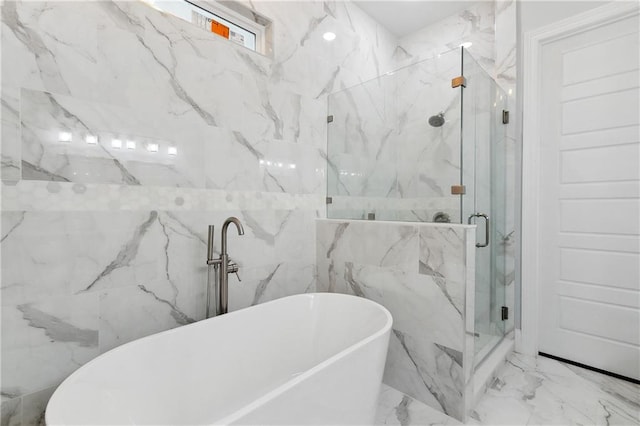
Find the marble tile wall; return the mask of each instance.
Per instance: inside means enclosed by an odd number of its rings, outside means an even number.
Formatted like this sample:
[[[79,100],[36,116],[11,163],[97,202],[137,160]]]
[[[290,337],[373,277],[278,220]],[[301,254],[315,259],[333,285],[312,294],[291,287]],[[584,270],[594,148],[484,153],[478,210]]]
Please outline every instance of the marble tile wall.
[[[230,309],[237,309],[285,295],[315,290],[316,281],[314,220],[324,215],[326,139],[326,94],[370,79],[389,70],[396,42],[393,36],[351,3],[327,1],[243,3],[274,21],[274,58],[254,53],[157,10],[140,1],[50,2],[5,2],[1,5],[2,81],[2,224],[1,228],[2,270],[2,424],[42,424],[43,410],[56,385],[79,366],[108,349],[140,337],[204,318],[206,230],[209,223],[217,226],[216,246],[222,222],[230,215],[238,216],[247,229],[244,236],[229,235],[230,255],[240,266],[240,282],[231,277]],[[336,42],[329,45],[320,36],[329,29],[338,35]]]
[[[329,167],[328,194],[339,194],[353,197],[398,198],[396,161],[397,153],[396,139],[397,129],[397,81],[395,77],[387,74],[359,85],[331,94],[328,99],[328,111],[333,120],[327,127],[329,147]]]
[[[474,258],[475,234],[473,226],[318,219],[316,223],[318,280],[317,290],[352,294],[374,300],[389,309],[394,318],[393,328],[383,382],[451,416],[463,420],[466,412],[465,394],[472,370],[465,354],[470,350],[473,354],[473,346],[467,347],[468,340],[464,337],[469,331],[473,337],[473,298],[468,302],[467,291],[474,289]],[[464,320],[470,315],[470,322]],[[472,330],[465,330],[468,324]]]
[[[460,74],[460,50],[455,49],[438,58],[425,60],[360,85],[329,95],[329,113],[334,119],[328,126],[329,153],[328,192],[331,197],[352,197],[348,209],[339,202],[329,206],[329,216],[337,218],[365,218],[372,213],[380,220],[413,221],[431,222],[436,212],[444,212],[455,221],[460,222],[459,197],[450,195],[448,187],[460,181],[460,89],[452,89],[450,83],[451,76]],[[445,113],[446,121],[442,127],[431,127],[428,122],[429,116]],[[412,208],[397,206],[388,209],[387,199],[393,199],[406,206],[413,204]]]
[[[449,195],[449,187],[460,182],[460,118],[461,108],[460,89],[450,89],[450,79],[461,74],[460,44],[471,43],[467,49],[480,65],[511,97],[515,97],[515,2],[511,0],[492,2],[480,2],[421,30],[399,39],[393,55],[395,71],[379,78],[331,95],[329,99],[329,112],[335,117],[328,130],[329,149],[328,192],[333,198],[352,197],[347,208],[342,201],[329,206],[328,215],[335,218],[365,219],[372,212],[379,220],[432,221],[435,213],[444,212],[456,222],[460,221],[459,198]],[[387,208],[384,198],[411,199],[415,205],[428,204],[425,208]],[[445,125],[439,128],[429,127],[428,118],[440,112],[445,114]],[[509,199],[513,205],[514,170],[510,167]],[[515,162],[515,156],[512,148],[509,154],[509,166]]]
[[[483,66],[490,75],[495,75],[495,69],[496,59],[495,55],[496,35],[495,31],[496,17],[496,5],[494,1],[479,1],[455,14],[399,39],[394,55],[395,63],[400,67],[432,58],[452,50],[458,50],[461,43],[472,43],[467,48],[472,54]]]
[[[449,200],[453,208],[444,205],[442,210],[421,212],[417,217],[430,222],[437,211],[448,213],[454,222],[461,222],[461,215],[458,197],[450,197],[449,187],[460,182],[461,133],[460,124],[462,105],[460,89],[451,89],[450,82],[452,78],[462,74],[460,44],[472,44],[466,48],[482,65],[490,75],[494,75],[495,61],[495,10],[492,2],[479,2],[474,5],[400,39],[394,55],[397,64],[408,70],[416,68],[414,73],[419,78],[413,78],[404,91],[408,95],[422,92],[426,88],[431,96],[414,97],[415,102],[408,102],[405,108],[420,111],[421,115],[407,117],[402,139],[407,141],[409,147],[408,154],[399,164],[399,168],[405,170],[407,193],[424,194],[431,198]],[[444,112],[445,124],[439,128],[429,126],[427,117]],[[421,64],[431,65],[426,73]],[[415,149],[422,149],[417,154]]]
[[[411,266],[415,259],[408,260],[409,270],[404,267],[405,257],[398,264],[375,255],[352,254],[357,250],[371,252],[370,246],[386,247],[395,256],[398,247],[412,246],[412,224],[359,224],[338,219],[367,219],[369,213],[374,213],[376,220],[409,221],[431,221],[435,211],[445,211],[455,221],[460,220],[459,199],[446,196],[446,189],[460,178],[460,133],[453,130],[460,128],[460,100],[455,98],[460,92],[450,90],[449,79],[460,72],[459,44],[471,42],[468,49],[482,70],[495,80],[507,95],[507,110],[515,105],[515,63],[516,31],[515,0],[483,2],[399,40],[394,55],[396,72],[331,96],[329,107],[335,121],[329,126],[329,195],[333,197],[327,215],[338,220],[331,225],[318,224],[318,289],[359,294],[392,306],[395,295],[389,287],[398,283],[399,293],[413,291],[419,285]],[[507,334],[513,327],[515,156],[515,126],[513,122],[493,142],[504,153],[505,161],[503,173],[505,198],[499,216],[501,233],[496,251],[496,263],[505,265],[489,275],[490,259],[468,244],[466,254],[466,276],[483,279],[488,285],[492,276],[496,281],[483,292],[470,285],[464,288],[467,315],[458,329],[462,334],[460,371],[460,380],[454,384],[433,379],[436,369],[429,367],[430,347],[411,340],[411,335],[393,334],[385,383],[459,418],[469,409],[463,402],[472,400],[477,305],[487,308],[477,312],[480,322],[490,325],[491,300],[503,297],[512,314],[506,325]],[[470,118],[472,127],[485,135],[491,125],[487,106]],[[445,111],[446,125],[438,129],[428,126],[427,117]],[[339,253],[338,242],[346,239],[350,254]],[[436,341],[438,331],[426,327],[423,334]],[[391,308],[394,315],[402,318],[407,313]],[[407,353],[411,359],[402,367],[401,357]],[[405,294],[401,299],[410,306],[411,297]],[[445,399],[453,394],[459,406]],[[424,367],[419,367],[415,360],[421,357]],[[395,126],[388,126],[390,116],[396,122]],[[450,393],[441,389],[456,389]],[[362,256],[368,258],[364,266]]]
[[[501,265],[491,272],[489,252],[478,252],[479,281],[487,285],[477,289],[478,321],[488,326],[483,332],[491,334],[502,333],[503,322],[495,315],[501,306],[492,306],[492,301],[498,300],[510,308],[511,315],[506,324],[506,333],[513,329],[514,305],[514,251],[517,246],[515,231],[515,122],[506,125],[506,134],[500,129],[489,139],[489,128],[492,123],[488,108],[491,96],[485,93],[480,102],[470,98],[477,96],[472,86],[465,93],[465,105],[461,106],[460,91],[450,89],[450,78],[460,74],[460,43],[472,43],[466,48],[478,65],[476,70],[465,69],[465,74],[483,74],[481,80],[486,81],[484,73],[493,78],[506,95],[505,109],[513,109],[515,103],[516,27],[515,0],[501,0],[493,2],[480,2],[421,30],[399,39],[394,55],[395,72],[345,91],[331,95],[329,107],[335,121],[329,125],[329,158],[334,167],[328,169],[329,185],[328,191],[333,200],[327,211],[330,218],[367,219],[371,213],[378,220],[430,222],[437,212],[445,212],[455,223],[461,220],[460,199],[447,194],[449,186],[460,180],[460,113],[463,108],[474,113],[465,115],[462,138],[468,146],[490,142],[504,153],[504,162],[496,169],[504,181],[500,190],[505,195],[499,206],[490,206],[490,188],[480,188],[484,196],[470,210],[491,212],[492,220],[499,220],[495,265]],[[475,174],[489,176],[490,151],[488,145],[466,151],[472,156],[465,159],[465,181],[478,183]],[[445,125],[439,129],[429,126],[428,117],[441,111],[445,114]],[[487,157],[477,158],[477,152],[485,152]],[[375,148],[387,143],[383,151]],[[475,169],[475,163],[487,167]],[[465,218],[471,213],[463,208]]]
[[[451,88],[451,79],[461,73],[461,50],[455,49],[448,52],[401,69],[397,72],[398,120],[396,139],[398,147],[398,187],[401,198],[432,200],[432,207],[413,210],[410,215],[400,214],[399,220],[418,220],[431,223],[436,213],[445,213],[453,223],[460,223],[460,197],[450,193],[450,186],[460,183],[461,97],[461,88]],[[429,124],[429,118],[443,113],[445,123],[438,128]]]
[[[328,210],[329,217],[333,218],[356,219],[367,219],[369,213],[374,213],[376,220],[419,222],[426,222],[431,221],[435,213],[440,211],[459,212],[460,200],[453,197],[433,197],[429,199],[419,198],[362,197],[342,196],[332,196],[332,202]],[[456,220],[455,216],[450,215],[451,220]]]

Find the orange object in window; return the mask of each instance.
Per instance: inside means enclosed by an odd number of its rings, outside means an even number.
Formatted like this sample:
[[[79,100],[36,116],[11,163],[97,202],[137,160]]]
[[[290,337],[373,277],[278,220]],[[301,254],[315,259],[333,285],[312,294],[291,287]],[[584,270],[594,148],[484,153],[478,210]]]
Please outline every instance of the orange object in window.
[[[211,20],[211,31],[225,38],[229,39],[229,35],[230,31],[228,27],[214,20]]]

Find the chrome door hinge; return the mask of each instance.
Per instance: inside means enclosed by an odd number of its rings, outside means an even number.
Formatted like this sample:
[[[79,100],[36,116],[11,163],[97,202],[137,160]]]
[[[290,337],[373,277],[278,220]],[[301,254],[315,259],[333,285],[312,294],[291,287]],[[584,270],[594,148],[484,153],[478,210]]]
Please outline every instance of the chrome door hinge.
[[[501,318],[503,322],[509,318],[509,311],[508,307],[504,306],[502,306],[501,309]]]
[[[334,119],[334,116],[332,115],[328,115],[327,118],[327,123],[332,123]]]
[[[502,113],[502,123],[504,124],[508,124],[509,122],[509,111],[507,110],[503,110]]]
[[[332,197],[326,197],[325,201],[327,205],[328,204],[332,204]]]

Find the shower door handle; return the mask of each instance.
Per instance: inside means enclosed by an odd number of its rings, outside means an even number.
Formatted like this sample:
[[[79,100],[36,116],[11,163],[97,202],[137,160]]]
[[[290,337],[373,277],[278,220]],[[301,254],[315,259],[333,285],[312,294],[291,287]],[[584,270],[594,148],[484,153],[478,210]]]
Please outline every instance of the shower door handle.
[[[485,242],[484,244],[476,243],[476,247],[481,248],[486,247],[489,245],[490,241],[490,221],[488,215],[481,213],[477,213],[470,215],[468,219],[468,224],[472,224],[472,219],[475,217],[481,217],[485,219]]]

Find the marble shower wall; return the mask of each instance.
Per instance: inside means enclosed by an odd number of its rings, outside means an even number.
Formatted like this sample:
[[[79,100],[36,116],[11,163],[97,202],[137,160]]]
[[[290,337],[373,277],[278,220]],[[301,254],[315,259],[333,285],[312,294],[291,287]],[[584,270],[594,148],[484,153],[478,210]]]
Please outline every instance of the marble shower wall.
[[[451,79],[461,73],[461,49],[455,49],[429,60],[422,61],[397,71],[397,122],[396,141],[397,147],[398,190],[402,198],[430,200],[423,207],[401,212],[398,216],[399,220],[431,222],[436,214],[446,213],[453,223],[460,223],[460,196],[450,194],[450,186],[460,184],[461,132],[461,88],[451,88]],[[438,128],[429,124],[429,118],[443,113],[445,123]]]
[[[460,220],[460,200],[447,194],[450,185],[459,181],[460,169],[460,92],[449,87],[450,78],[460,74],[459,44],[472,43],[467,49],[486,73],[494,79],[507,95],[507,109],[513,110],[516,104],[515,82],[516,60],[516,0],[496,0],[477,4],[399,40],[394,55],[394,66],[398,71],[345,91],[330,95],[330,111],[334,116],[334,122],[329,125],[329,154],[333,168],[328,169],[332,204],[328,206],[328,216],[333,218],[366,219],[369,213],[382,220],[432,221],[435,212],[446,212],[454,222]],[[500,166],[504,180],[505,201],[501,211],[492,219],[500,218],[497,246],[493,287],[478,290],[478,309],[476,313],[480,322],[490,325],[491,298],[502,301],[501,293],[512,314],[505,324],[505,332],[513,331],[516,235],[515,230],[515,130],[518,126],[512,121],[492,144],[504,150],[505,164]],[[464,141],[472,144],[474,134],[488,134],[488,130],[474,131],[491,125],[488,110],[466,117]],[[480,252],[477,261],[480,281],[488,286],[491,280],[489,252]],[[447,122],[440,128],[429,127],[427,118],[443,111]],[[488,195],[478,207],[489,211]],[[381,153],[384,167],[378,166]],[[392,118],[396,126],[387,125]],[[485,157],[486,167],[491,159]],[[469,174],[475,172],[467,166]]]
[[[452,15],[424,28],[399,39],[394,55],[394,62],[398,68],[417,63],[428,59],[441,57],[449,52],[460,50],[460,45],[464,43],[472,43],[466,48],[491,76],[496,77],[496,5],[496,1],[479,1],[474,4]],[[458,73],[449,77],[449,83],[451,78],[461,75]],[[512,41],[515,47],[515,40]]]
[[[425,60],[348,89],[329,95],[329,112],[333,120],[328,126],[329,156],[328,193],[333,199],[328,211],[331,218],[365,219],[372,213],[379,220],[412,221],[430,222],[437,212],[445,212],[455,221],[460,221],[459,197],[448,194],[450,185],[460,183],[460,88],[453,89],[450,84],[451,76],[460,73],[460,51],[455,49],[437,58]],[[429,117],[442,112],[447,118],[442,128],[429,126]]]
[[[396,164],[397,150],[395,137],[397,128],[396,89],[397,83],[393,75],[384,75],[375,79],[347,89],[333,93],[328,98],[328,112],[332,120],[327,126],[328,138],[328,195],[367,198],[379,200],[398,197]],[[337,216],[343,218],[352,216],[345,209]],[[353,211],[355,218],[361,218],[362,213],[361,208]]]
[[[374,213],[377,220],[432,221],[435,213],[444,212],[455,222],[460,221],[459,197],[449,195],[449,187],[460,181],[460,89],[451,89],[450,80],[461,73],[460,43],[472,43],[467,49],[489,75],[497,81],[510,96],[509,103],[515,105],[515,73],[516,21],[514,0],[481,1],[453,15],[398,40],[393,57],[393,67],[397,71],[329,96],[329,112],[335,117],[328,130],[330,168],[328,192],[334,201],[327,211],[332,218],[366,219],[369,213]],[[511,144],[508,165],[508,198],[513,206],[515,155]],[[428,125],[428,118],[443,111],[446,120],[444,127],[434,128]]]
[[[451,416],[463,420],[467,409],[464,402],[472,400],[466,396],[472,386],[473,344],[473,309],[475,233],[474,226],[319,219],[316,223],[317,244],[318,290],[350,294],[368,298],[385,306],[393,314],[394,322],[383,382]]]
[[[516,63],[516,0],[494,0],[492,1],[479,1],[455,14],[399,39],[394,55],[394,62],[397,68],[428,59],[459,48],[462,43],[472,43],[466,48],[485,70],[492,77],[507,91],[511,88],[515,90]]]
[[[100,353],[128,341],[204,318],[206,225],[217,225],[216,246],[223,219],[234,214],[245,224],[245,236],[229,235],[230,256],[239,264],[242,283],[231,277],[230,310],[291,294],[315,290],[316,280],[314,219],[324,215],[326,139],[326,94],[370,79],[389,70],[396,39],[354,5],[342,2],[245,2],[246,6],[274,20],[274,58],[269,58],[247,50],[138,1],[52,2],[6,2],[2,2],[2,284],[2,424],[39,424],[50,394],[67,375]],[[338,35],[338,42],[329,45],[320,36],[329,29]]]

